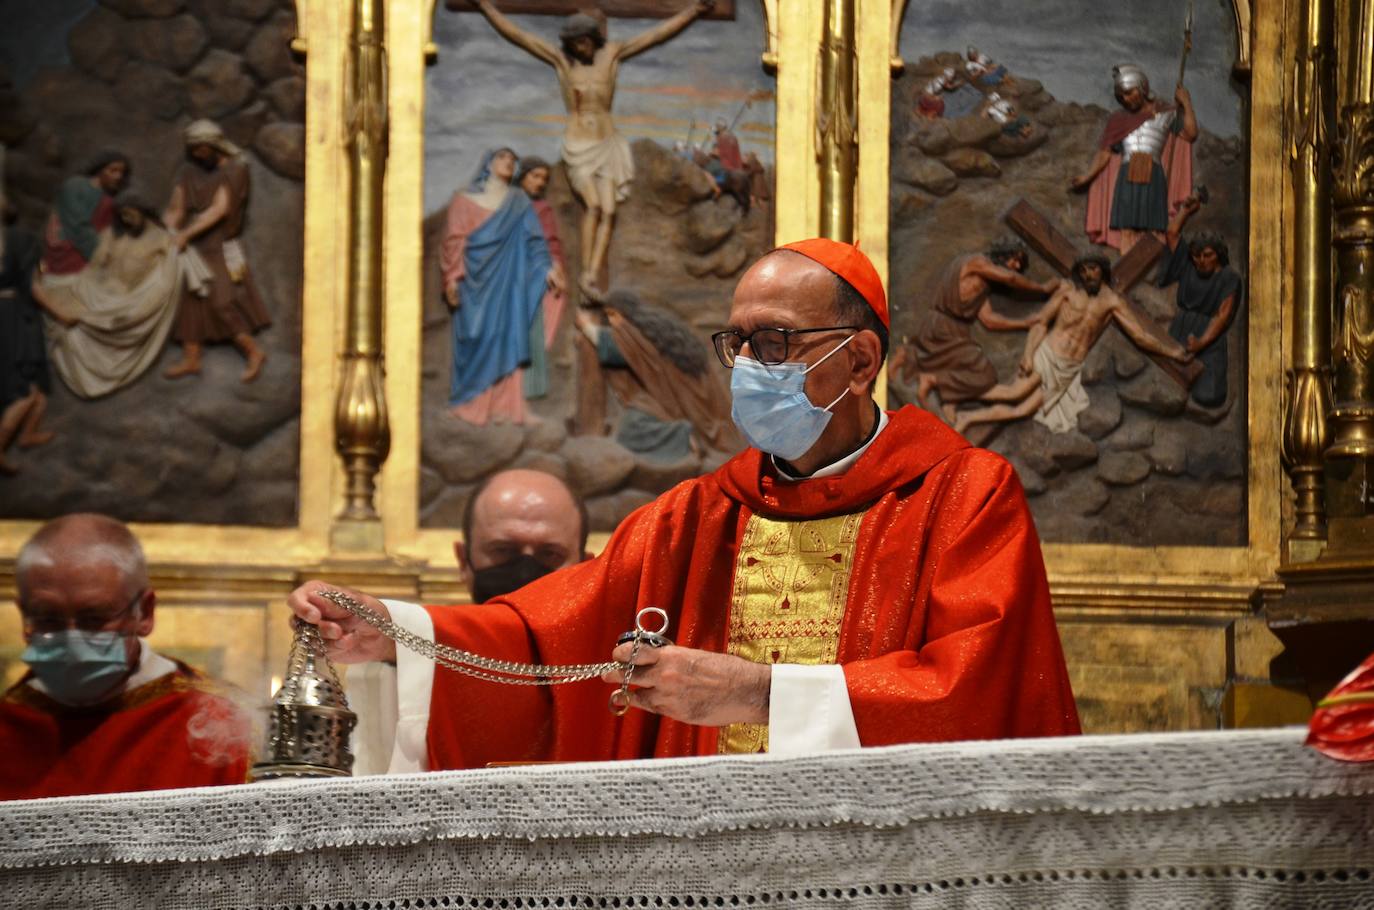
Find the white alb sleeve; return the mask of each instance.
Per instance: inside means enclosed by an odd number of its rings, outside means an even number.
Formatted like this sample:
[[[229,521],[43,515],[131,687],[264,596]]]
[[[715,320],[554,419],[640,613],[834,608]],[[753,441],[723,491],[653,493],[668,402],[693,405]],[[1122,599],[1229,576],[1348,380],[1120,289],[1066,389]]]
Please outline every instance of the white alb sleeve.
[[[343,682],[349,706],[356,716],[356,723],[351,736],[351,749],[353,756],[352,773],[354,777],[387,773],[394,748],[397,720],[397,697],[396,668],[388,663],[375,661],[345,666]]]
[[[403,646],[397,646],[396,681],[396,720],[394,745],[386,772],[395,774],[428,771],[427,738],[435,664],[428,659]],[[394,622],[411,633],[434,641],[433,621],[424,606],[402,601],[384,600]]]
[[[834,750],[860,748],[860,743],[842,667],[834,664],[816,665],[774,664],[772,668],[769,715],[769,753],[777,755],[799,755]]]

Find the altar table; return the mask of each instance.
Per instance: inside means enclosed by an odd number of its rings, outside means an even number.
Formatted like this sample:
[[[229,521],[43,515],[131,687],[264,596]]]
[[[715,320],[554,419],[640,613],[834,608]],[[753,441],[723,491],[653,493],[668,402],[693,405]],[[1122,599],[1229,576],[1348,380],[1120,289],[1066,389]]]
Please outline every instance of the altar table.
[[[1342,764],[1305,749],[1298,729],[937,744],[862,750],[796,758],[757,756],[507,768],[480,771],[266,783],[233,787],[0,803],[0,905],[20,907],[345,910],[446,907],[473,910],[593,910],[754,908],[1301,907],[1374,907],[1374,765]]]

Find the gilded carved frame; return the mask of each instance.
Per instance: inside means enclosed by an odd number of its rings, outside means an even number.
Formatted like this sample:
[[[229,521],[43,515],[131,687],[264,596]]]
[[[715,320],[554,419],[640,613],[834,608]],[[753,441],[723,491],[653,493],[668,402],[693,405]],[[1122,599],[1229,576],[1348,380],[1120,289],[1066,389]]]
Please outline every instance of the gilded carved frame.
[[[452,532],[418,527],[422,179],[425,66],[434,53],[431,37],[435,0],[391,0],[387,4],[389,142],[384,202],[386,391],[391,417],[391,454],[380,473],[378,498],[385,552],[347,554],[331,540],[343,502],[343,473],[334,451],[334,407],[348,298],[349,194],[343,101],[351,5],[330,0],[298,0],[301,34],[295,45],[307,53],[307,120],[300,514],[295,529],[186,525],[137,525],[150,557],[191,604],[223,591],[258,603],[271,599],[313,568],[346,567],[352,579],[384,579],[387,591],[446,597],[460,594],[451,554]],[[1256,588],[1270,579],[1280,564],[1283,498],[1287,488],[1279,464],[1282,370],[1288,309],[1282,293],[1289,255],[1283,224],[1292,211],[1282,135],[1287,63],[1293,52],[1283,16],[1256,15],[1236,69],[1245,72],[1243,51],[1251,50],[1249,350],[1273,353],[1249,364],[1249,542],[1244,548],[1048,545],[1045,554],[1060,608],[1126,608],[1157,616],[1174,611],[1234,616],[1246,610]],[[817,232],[821,219],[814,122],[816,78],[825,4],[808,0],[764,0],[770,47],[762,49],[777,65],[776,181],[791,191],[778,196],[777,235],[781,242]],[[888,219],[888,124],[894,19],[906,4],[892,0],[857,0],[860,159],[856,184],[855,236],[886,275]],[[10,559],[36,522],[0,522],[0,557]]]
[[[1249,78],[1249,270],[1248,275],[1249,349],[1268,356],[1252,356],[1249,369],[1248,543],[1243,547],[1137,547],[1084,544],[1046,544],[1045,555],[1057,607],[1133,609],[1152,615],[1180,610],[1233,616],[1247,611],[1255,589],[1272,576],[1280,563],[1284,497],[1287,487],[1280,469],[1281,395],[1288,305],[1283,296],[1285,265],[1289,261],[1283,225],[1292,212],[1283,144],[1287,59],[1292,56],[1291,33],[1277,10],[1255,19],[1249,0],[1232,0],[1238,31],[1234,71],[1238,78]],[[861,82],[862,161],[887,175],[888,84],[879,78],[879,59],[900,68],[897,33],[904,10],[916,0],[869,1],[870,10],[861,14],[859,42],[867,85]],[[869,251],[886,250],[887,187],[865,183],[865,167],[861,163],[859,194],[868,209],[860,220],[860,236]],[[876,136],[875,121],[883,126],[881,137]]]
[[[1234,615],[1247,610],[1252,594],[1280,565],[1283,481],[1279,463],[1282,357],[1252,358],[1249,371],[1248,545],[1243,547],[1135,547],[1053,543],[1044,549],[1058,605],[1137,608],[1151,612],[1183,609]],[[393,417],[393,454],[383,471],[381,506],[389,551],[442,568],[451,562],[452,532],[419,529],[417,504],[418,461],[403,454],[418,451],[419,264],[424,58],[430,2],[413,0],[391,3],[389,43],[392,65],[392,139],[388,189],[387,386]],[[1279,123],[1283,122],[1285,35],[1281,20],[1271,16],[1251,20],[1249,2],[1237,0],[1236,21],[1250,24],[1237,43],[1236,73],[1251,73],[1249,250],[1250,351],[1278,352],[1283,348],[1285,306],[1282,298],[1283,216],[1290,207]],[[767,17],[777,36],[777,185],[807,189],[778,195],[777,238],[782,242],[815,233],[821,223],[814,120],[818,52],[824,17],[824,3],[778,0],[784,15]],[[907,4],[898,0],[857,0],[860,162],[856,182],[855,236],[886,276],[888,252],[888,119],[896,21]]]
[[[294,528],[273,529],[223,525],[135,524],[152,563],[218,569],[231,565],[285,568],[323,560],[328,553],[330,526],[341,488],[341,474],[333,454],[333,396],[336,379],[334,363],[343,329],[339,318],[345,298],[345,273],[337,264],[345,261],[349,206],[342,150],[341,105],[348,7],[330,0],[296,0],[299,37],[291,44],[299,53],[310,48],[306,60],[307,93],[303,292],[300,477],[298,522]],[[40,521],[0,521],[0,557],[11,558]]]

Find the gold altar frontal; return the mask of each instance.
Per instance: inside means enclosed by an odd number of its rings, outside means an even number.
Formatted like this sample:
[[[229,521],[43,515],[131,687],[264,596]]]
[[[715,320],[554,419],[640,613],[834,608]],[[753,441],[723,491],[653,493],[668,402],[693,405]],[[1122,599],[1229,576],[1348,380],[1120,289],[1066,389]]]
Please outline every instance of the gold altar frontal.
[[[1308,604],[1370,602],[1368,576],[1374,553],[1366,501],[1350,504],[1351,464],[1364,465],[1371,454],[1364,432],[1374,405],[1367,345],[1336,345],[1333,365],[1330,263],[1333,241],[1346,257],[1340,276],[1357,330],[1374,324],[1370,270],[1356,274],[1370,249],[1373,1],[1287,0],[1252,10],[1249,0],[1232,0],[1238,31],[1234,78],[1248,89],[1248,365],[1245,544],[1229,547],[1052,544],[1044,547],[1056,612],[1085,732],[1132,732],[1270,725],[1303,721],[1330,679],[1315,679],[1298,668],[1270,619],[1300,587]],[[302,580],[318,576],[384,596],[459,603],[465,594],[450,555],[456,529],[422,528],[419,515],[425,71],[434,56],[435,0],[297,0],[298,48],[306,62],[305,226],[298,522],[288,529],[148,523],[133,526],[148,552],[160,605],[153,645],[261,696],[283,665],[291,639],[282,600]],[[759,51],[776,72],[776,241],[848,230],[888,278],[891,75],[901,62],[897,34],[908,0],[764,0],[768,41]],[[833,606],[848,584],[844,564],[820,567],[813,583],[768,576],[779,529],[756,518],[738,558],[761,560],[739,576],[731,650],[767,658],[772,635],[765,617],[780,589],[798,593],[791,605],[824,628],[792,662],[834,655]],[[851,553],[857,515],[794,526],[787,546],[805,554],[813,536],[827,552]],[[14,597],[13,555],[39,522],[0,521],[0,595]],[[8,683],[19,676],[21,642],[17,610],[0,610],[0,653]],[[1280,631],[1321,626],[1313,611],[1287,610]],[[761,745],[741,730],[730,733],[730,750]],[[1343,621],[1369,624],[1368,606],[1343,613]],[[1344,513],[1327,522],[1329,485]],[[1323,558],[1329,526],[1342,543]],[[1340,378],[1334,405],[1326,384],[1334,369]],[[1344,148],[1333,184],[1330,154]],[[1339,228],[1330,235],[1333,199]]]

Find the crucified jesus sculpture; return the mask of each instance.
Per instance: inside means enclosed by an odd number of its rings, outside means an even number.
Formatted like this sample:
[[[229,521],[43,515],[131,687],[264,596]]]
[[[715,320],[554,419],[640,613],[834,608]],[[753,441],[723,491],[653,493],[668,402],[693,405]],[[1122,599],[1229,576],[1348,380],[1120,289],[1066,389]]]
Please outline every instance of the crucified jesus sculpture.
[[[585,290],[598,291],[599,276],[606,263],[617,205],[627,199],[635,168],[628,142],[616,129],[611,114],[619,63],[673,37],[714,5],[714,0],[697,0],[658,25],[624,42],[607,41],[600,19],[581,12],[570,17],[560,31],[560,47],[519,27],[496,9],[491,0],[475,0],[478,8],[501,36],[554,68],[568,114],[560,153],[572,188],[585,207],[581,228],[581,287]]]

